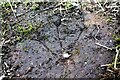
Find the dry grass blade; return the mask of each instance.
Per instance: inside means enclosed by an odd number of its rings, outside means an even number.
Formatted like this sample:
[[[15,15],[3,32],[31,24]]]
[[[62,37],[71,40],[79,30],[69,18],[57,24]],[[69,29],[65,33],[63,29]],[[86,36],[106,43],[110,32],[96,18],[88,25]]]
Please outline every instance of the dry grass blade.
[[[7,0],[10,5],[10,6],[15,18],[16,18],[16,16],[14,10],[10,1],[11,0]]]

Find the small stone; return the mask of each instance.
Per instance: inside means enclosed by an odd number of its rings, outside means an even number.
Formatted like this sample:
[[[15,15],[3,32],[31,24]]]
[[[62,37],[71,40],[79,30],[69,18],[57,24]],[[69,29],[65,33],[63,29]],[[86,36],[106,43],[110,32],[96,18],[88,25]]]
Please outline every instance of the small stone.
[[[69,58],[71,55],[65,52],[61,55],[65,58]]]
[[[109,41],[112,42],[112,40]]]
[[[87,64],[87,62],[83,63],[86,64]]]

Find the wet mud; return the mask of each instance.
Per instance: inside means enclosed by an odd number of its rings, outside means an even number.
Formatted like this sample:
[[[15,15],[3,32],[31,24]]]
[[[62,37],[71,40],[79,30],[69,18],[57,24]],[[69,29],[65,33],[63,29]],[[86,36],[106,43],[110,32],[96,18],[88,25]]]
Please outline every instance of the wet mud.
[[[114,60],[112,60],[114,53],[111,51],[106,49],[106,48],[96,45],[96,43],[99,43],[108,47],[112,48],[114,45],[114,43],[112,39],[112,35],[114,30],[112,26],[106,24],[103,18],[100,17],[93,13],[89,13],[78,9],[72,10],[75,10],[68,13],[66,12],[61,14],[59,13],[53,13],[52,11],[48,12],[47,11],[40,13],[39,10],[29,12],[19,18],[20,22],[21,25],[26,26],[26,21],[35,25],[40,26],[36,31],[36,32],[32,34],[28,34],[33,37],[32,38],[19,42],[14,46],[14,50],[10,52],[6,55],[4,57],[4,61],[8,64],[10,72],[14,77],[22,77],[43,78],[95,78],[100,76],[98,75],[104,71],[101,67],[101,65],[105,64],[110,63]],[[11,16],[7,17],[11,19],[11,25],[15,25],[14,23],[16,20]],[[65,53],[71,54],[69,55],[71,56],[67,58],[63,58],[65,57],[61,55]],[[19,9],[20,5],[16,14],[18,14],[24,12],[20,7]]]

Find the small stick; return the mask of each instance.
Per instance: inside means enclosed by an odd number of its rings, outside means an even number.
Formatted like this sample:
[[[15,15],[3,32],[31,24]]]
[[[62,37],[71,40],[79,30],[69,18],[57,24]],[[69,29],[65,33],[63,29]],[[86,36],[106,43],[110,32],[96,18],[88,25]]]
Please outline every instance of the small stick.
[[[8,68],[10,67],[8,65],[5,61],[4,63],[5,67]]]
[[[114,65],[114,63],[110,63],[112,64],[106,64],[100,66],[102,67],[109,67]],[[120,62],[115,63],[118,65],[120,65]]]
[[[95,43],[96,45],[106,48],[108,50],[113,50],[113,49],[106,46],[99,43]]]
[[[114,63],[110,64],[101,65],[101,67],[108,67],[114,65],[112,64]]]
[[[116,53],[114,65],[114,68],[117,69],[116,64],[117,66],[118,54],[119,56],[119,51],[116,47]]]

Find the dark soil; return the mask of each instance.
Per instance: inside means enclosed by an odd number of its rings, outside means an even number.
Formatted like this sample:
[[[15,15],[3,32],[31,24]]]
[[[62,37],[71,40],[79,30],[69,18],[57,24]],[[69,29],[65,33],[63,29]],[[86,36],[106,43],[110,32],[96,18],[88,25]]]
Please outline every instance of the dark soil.
[[[10,51],[6,53],[6,54],[3,58],[3,62],[5,62],[8,66],[3,65],[4,68],[7,76],[20,77],[44,78],[99,78],[99,75],[105,71],[101,66],[102,65],[112,63],[114,54],[114,52],[106,49],[106,48],[96,45],[96,43],[99,43],[106,46],[111,48],[114,47],[114,42],[112,38],[112,33],[113,35],[114,30],[113,26],[107,24],[106,19],[105,17],[99,15],[94,13],[94,12],[85,11],[75,7],[67,11],[63,11],[62,14],[59,11],[59,8],[53,8],[54,4],[48,4],[47,6],[41,5],[38,10],[34,10],[30,11],[29,7],[25,8],[23,4],[19,4],[19,6],[15,9],[17,10],[16,15],[18,15],[17,19],[12,15],[7,15],[5,19],[7,21],[7,25],[10,25],[13,29],[17,27],[18,27],[18,24],[24,26],[24,27],[28,27],[28,23],[32,24],[36,29],[36,30],[25,35],[26,36],[22,35],[21,39],[13,44],[10,44]],[[71,56],[67,58],[65,58],[61,55],[65,53],[69,53]],[[12,36],[18,34],[13,30],[12,29],[12,33],[7,36]],[[50,9],[46,9],[46,7],[50,7]],[[25,14],[23,15],[20,14]]]

